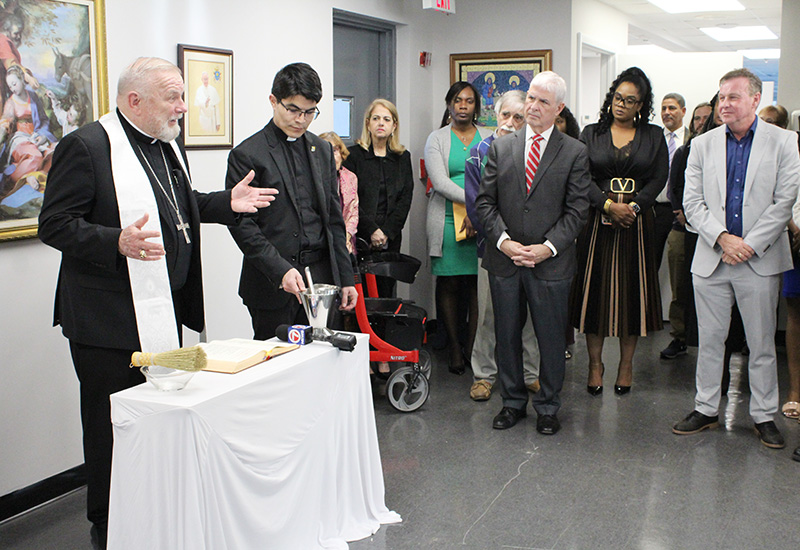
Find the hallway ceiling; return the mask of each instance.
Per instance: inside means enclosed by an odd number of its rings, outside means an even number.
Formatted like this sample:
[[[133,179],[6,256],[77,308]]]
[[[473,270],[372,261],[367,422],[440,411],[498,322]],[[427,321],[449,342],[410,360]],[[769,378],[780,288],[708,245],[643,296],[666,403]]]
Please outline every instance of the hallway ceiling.
[[[625,14],[630,18],[628,44],[632,46],[653,44],[674,52],[724,52],[758,48],[780,48],[780,40],[758,40],[754,41],[718,42],[699,30],[702,27],[767,26],[776,36],[780,37],[782,0],[738,0],[746,9],[742,11],[712,12],[669,14],[646,0],[599,0]]]

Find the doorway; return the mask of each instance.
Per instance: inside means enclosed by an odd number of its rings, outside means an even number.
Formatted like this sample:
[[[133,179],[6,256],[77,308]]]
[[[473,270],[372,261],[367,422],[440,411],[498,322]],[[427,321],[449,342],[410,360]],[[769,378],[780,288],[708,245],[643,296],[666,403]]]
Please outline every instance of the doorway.
[[[615,56],[613,52],[595,45],[580,33],[577,35],[577,49],[578,57],[577,62],[576,109],[574,113],[581,128],[596,121],[606,93],[615,77]]]
[[[340,10],[333,10],[334,97],[334,130],[349,147],[360,137],[364,112],[374,98],[383,97],[395,103],[395,25],[388,22]]]

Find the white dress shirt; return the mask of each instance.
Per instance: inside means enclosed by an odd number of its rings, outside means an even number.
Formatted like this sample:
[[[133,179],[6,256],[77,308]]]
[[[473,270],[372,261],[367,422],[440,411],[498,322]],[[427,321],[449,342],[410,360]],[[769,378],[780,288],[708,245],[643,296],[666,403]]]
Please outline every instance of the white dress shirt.
[[[670,135],[674,134],[675,146],[675,150],[684,144],[685,133],[687,130],[684,126],[680,126],[674,133],[665,127],[664,130],[664,134],[667,144],[669,143]],[[669,203],[668,192],[669,183],[667,183],[657,197],[655,202],[662,203]],[[670,167],[671,165],[672,157],[670,159]]]

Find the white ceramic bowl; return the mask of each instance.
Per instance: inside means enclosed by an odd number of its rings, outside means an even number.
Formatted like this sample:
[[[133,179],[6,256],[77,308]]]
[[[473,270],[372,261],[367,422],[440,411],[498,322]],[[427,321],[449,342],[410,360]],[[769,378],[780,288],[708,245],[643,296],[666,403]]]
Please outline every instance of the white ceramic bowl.
[[[195,373],[186,371],[159,366],[142,366],[141,371],[149,382],[153,384],[159,391],[177,391],[184,388]]]

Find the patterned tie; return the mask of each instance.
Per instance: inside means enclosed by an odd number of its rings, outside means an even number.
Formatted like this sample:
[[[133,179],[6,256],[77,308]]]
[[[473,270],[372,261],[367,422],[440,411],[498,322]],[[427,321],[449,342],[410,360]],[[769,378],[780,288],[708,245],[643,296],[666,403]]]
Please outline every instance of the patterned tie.
[[[675,132],[670,132],[668,142],[668,150],[669,164],[668,177],[671,172],[672,161],[676,148]],[[668,178],[667,187],[667,197],[671,202],[671,190],[669,187],[669,180]]]
[[[672,161],[674,153],[676,149],[675,133],[671,131],[669,135],[668,146],[669,164],[671,168]]]
[[[544,138],[539,134],[535,134],[532,139],[532,142],[526,162],[526,189],[528,194],[530,193],[532,185],[538,166],[540,158],[540,143]]]

